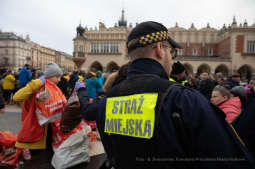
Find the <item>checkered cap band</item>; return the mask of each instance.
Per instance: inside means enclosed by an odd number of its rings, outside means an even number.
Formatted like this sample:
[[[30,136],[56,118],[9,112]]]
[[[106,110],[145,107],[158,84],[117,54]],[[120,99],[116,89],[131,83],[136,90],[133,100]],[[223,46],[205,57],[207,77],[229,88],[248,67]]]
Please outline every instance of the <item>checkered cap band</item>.
[[[161,32],[157,32],[145,35],[140,37],[138,41],[139,43],[140,44],[144,46],[157,42],[167,40],[169,38],[170,34],[166,31],[159,31]]]
[[[127,45],[128,48],[132,48],[143,47],[151,44],[154,43],[167,40],[170,38],[170,33],[166,31],[159,31],[161,32],[156,32],[139,37],[141,38],[131,40]]]

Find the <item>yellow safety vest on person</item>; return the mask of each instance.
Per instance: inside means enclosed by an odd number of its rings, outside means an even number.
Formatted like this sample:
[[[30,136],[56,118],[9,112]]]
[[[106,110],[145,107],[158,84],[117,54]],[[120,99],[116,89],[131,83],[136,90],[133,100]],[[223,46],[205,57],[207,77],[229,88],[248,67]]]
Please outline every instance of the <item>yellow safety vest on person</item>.
[[[82,75],[78,75],[78,76],[80,80],[84,80],[84,77]]]
[[[145,93],[143,94],[136,94],[127,96],[113,97],[107,98],[106,103],[106,110],[105,127],[104,131],[109,134],[117,134],[124,135],[132,137],[144,138],[148,139],[152,138],[154,129],[155,115],[155,109],[158,97],[158,93]]]
[[[70,80],[70,76],[68,75],[64,75],[66,76],[62,76],[68,81]]]
[[[184,87],[185,83],[188,83],[188,80],[185,80],[181,81],[181,83]],[[176,80],[170,77],[169,80],[169,81],[174,82],[176,82]],[[178,82],[177,81],[177,83],[178,83]]]

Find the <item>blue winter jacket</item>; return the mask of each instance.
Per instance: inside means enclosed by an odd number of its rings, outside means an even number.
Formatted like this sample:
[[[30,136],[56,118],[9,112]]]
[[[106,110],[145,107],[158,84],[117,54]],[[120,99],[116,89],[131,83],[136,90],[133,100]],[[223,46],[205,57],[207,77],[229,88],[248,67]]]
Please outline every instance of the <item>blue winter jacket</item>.
[[[91,79],[86,79],[86,83],[87,89],[86,87],[89,98],[92,98],[93,100],[96,99],[97,93],[97,89],[102,87],[102,84],[101,84],[99,79],[97,78],[94,79],[90,78]]]
[[[97,93],[99,94],[103,94],[104,93],[102,89],[103,83],[104,85],[104,80],[105,80],[104,76],[101,76],[97,78],[99,82],[101,87],[97,89]]]
[[[31,79],[31,71],[25,67],[24,67],[20,70],[19,75],[19,83],[21,86],[22,87],[26,86],[26,85]]]

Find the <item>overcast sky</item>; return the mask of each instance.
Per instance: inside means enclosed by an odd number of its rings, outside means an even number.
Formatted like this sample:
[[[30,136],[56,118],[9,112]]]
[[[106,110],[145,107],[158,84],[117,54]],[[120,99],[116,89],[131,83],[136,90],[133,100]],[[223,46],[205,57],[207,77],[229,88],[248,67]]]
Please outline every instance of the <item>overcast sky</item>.
[[[135,25],[136,22],[140,22],[148,20],[152,20],[160,22],[169,27],[173,27],[177,21],[178,25],[185,28],[189,28],[192,22],[196,25],[194,26],[199,29],[206,26],[210,22],[210,26],[219,29],[225,22],[227,25],[232,23],[233,16],[236,16],[238,25],[247,19],[248,25],[255,23],[255,0],[169,0],[0,0],[0,29],[5,32],[13,32],[24,37],[29,33],[31,40],[43,46],[51,48],[72,54],[73,50],[73,39],[76,34],[76,28],[81,20],[82,26],[93,27],[98,26],[98,22],[101,21],[105,23],[106,27],[112,27],[119,19],[121,15],[121,9],[124,8],[127,21]]]

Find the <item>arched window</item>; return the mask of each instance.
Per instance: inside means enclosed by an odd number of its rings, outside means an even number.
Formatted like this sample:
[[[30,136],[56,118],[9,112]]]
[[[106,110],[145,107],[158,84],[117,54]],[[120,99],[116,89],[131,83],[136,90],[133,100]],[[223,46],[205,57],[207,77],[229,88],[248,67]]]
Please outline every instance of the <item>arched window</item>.
[[[220,64],[222,65],[217,66],[215,70],[215,74],[219,72],[220,72],[226,77],[227,77],[229,73],[229,69],[228,68],[225,64]]]
[[[251,79],[252,77],[253,72],[254,72],[253,68],[249,65],[246,64],[242,66],[238,69],[239,74],[240,72],[241,78],[241,79],[245,80],[246,79]]]
[[[101,63],[97,61],[93,62],[90,66],[90,70],[93,69],[97,70],[95,71],[101,70],[99,71],[103,71],[103,67]]]
[[[199,75],[204,72],[207,72],[209,75],[211,73],[211,69],[209,65],[205,63],[204,63],[200,65],[197,70],[197,74]]]

